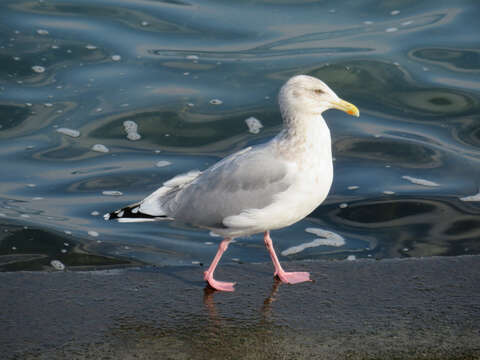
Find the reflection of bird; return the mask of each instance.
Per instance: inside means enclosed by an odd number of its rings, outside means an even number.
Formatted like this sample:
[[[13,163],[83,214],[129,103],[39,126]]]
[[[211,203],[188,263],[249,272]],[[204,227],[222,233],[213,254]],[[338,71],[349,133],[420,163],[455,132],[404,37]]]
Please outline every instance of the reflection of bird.
[[[359,116],[359,111],[354,105],[342,100],[323,82],[310,76],[300,75],[289,79],[280,90],[279,103],[285,128],[274,138],[266,143],[241,150],[225,158],[202,172],[194,171],[174,177],[142,201],[106,215],[105,219],[117,219],[124,222],[170,219],[208,229],[225,237],[211,265],[204,274],[204,278],[213,289],[233,292],[234,283],[216,281],[213,276],[214,270],[232,238],[264,232],[264,241],[275,267],[275,275],[283,282],[292,284],[311,280],[308,272],[285,272],[282,268],[273,247],[269,231],[291,225],[308,215],[327,197],[333,178],[333,173],[330,132],[322,116],[323,111],[333,108],[342,110],[352,115]]]

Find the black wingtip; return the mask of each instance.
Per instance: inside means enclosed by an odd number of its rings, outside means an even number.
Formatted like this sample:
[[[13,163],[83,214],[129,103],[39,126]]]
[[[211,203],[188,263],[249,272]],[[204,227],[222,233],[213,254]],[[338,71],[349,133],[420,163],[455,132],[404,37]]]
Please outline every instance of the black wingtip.
[[[155,219],[159,217],[143,213],[140,210],[140,204],[133,204],[118,210],[108,213],[104,214],[104,218],[107,222],[108,220],[123,219],[127,218],[130,219]]]

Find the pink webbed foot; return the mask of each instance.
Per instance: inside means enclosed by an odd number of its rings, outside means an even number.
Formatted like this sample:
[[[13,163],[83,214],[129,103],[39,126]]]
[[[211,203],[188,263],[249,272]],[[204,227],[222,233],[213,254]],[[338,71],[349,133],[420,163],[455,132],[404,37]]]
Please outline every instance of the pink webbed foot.
[[[269,231],[264,232],[264,241],[267,248],[270,254],[275,270],[274,276],[284,283],[294,284],[308,281],[312,281],[308,272],[285,272],[282,267],[275,252],[272,241],[270,237]]]
[[[235,283],[231,282],[228,282],[218,281],[213,278],[213,276],[208,276],[206,271],[204,279],[212,289],[220,291],[232,292],[235,290],[234,287]]]
[[[224,291],[233,292],[235,283],[217,281],[213,277],[214,272],[221,258],[223,253],[228,249],[228,245],[231,240],[230,238],[225,238],[220,244],[217,253],[214,258],[208,270],[204,272],[204,279],[212,289],[220,291]]]
[[[295,284],[309,281],[313,281],[310,278],[310,274],[307,272],[288,272],[282,271],[275,274],[275,276],[279,278],[283,283]]]

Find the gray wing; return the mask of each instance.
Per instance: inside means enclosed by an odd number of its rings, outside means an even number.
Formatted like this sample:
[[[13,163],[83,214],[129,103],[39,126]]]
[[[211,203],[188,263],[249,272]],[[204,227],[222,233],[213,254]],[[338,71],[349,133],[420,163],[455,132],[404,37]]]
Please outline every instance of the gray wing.
[[[225,217],[238,214],[247,209],[261,209],[272,203],[275,195],[285,190],[292,184],[285,161],[275,156],[271,143],[245,149],[229,156],[207,169],[190,184],[181,190],[164,205],[168,208],[168,213],[177,220],[197,226],[214,228],[223,227],[222,221]]]

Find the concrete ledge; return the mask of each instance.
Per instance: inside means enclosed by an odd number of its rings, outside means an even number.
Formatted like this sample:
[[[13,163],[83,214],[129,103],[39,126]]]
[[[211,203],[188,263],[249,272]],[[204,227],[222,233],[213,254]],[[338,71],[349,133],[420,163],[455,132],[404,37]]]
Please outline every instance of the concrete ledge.
[[[272,279],[271,264],[224,265],[219,268],[216,278],[238,281],[234,294],[205,292],[201,267],[137,268],[82,272],[22,272],[0,273],[0,344],[3,359],[354,359],[480,359],[480,256],[412,259],[300,262],[284,263],[285,268],[310,271],[316,281],[292,286],[280,284]]]

